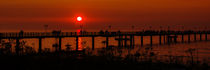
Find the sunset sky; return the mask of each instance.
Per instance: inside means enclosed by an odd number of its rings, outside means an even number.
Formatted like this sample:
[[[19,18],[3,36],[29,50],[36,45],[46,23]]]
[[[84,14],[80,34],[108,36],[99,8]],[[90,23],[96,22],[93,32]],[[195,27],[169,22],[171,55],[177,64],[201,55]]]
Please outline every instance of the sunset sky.
[[[158,28],[162,25],[166,29],[168,25],[173,29],[178,29],[182,26],[185,26],[185,29],[195,29],[195,27],[199,29],[204,29],[205,26],[208,27],[210,26],[210,0],[0,0],[0,31],[17,31],[21,30],[30,31],[44,31],[44,25],[49,25],[49,30],[53,30],[60,29],[68,31],[79,29],[78,24],[76,24],[76,16],[82,16],[84,20],[82,22],[87,30],[96,30],[107,29],[110,24],[114,30],[118,30],[127,29],[131,29],[131,26],[134,25],[136,30],[148,29],[150,25],[154,29]]]

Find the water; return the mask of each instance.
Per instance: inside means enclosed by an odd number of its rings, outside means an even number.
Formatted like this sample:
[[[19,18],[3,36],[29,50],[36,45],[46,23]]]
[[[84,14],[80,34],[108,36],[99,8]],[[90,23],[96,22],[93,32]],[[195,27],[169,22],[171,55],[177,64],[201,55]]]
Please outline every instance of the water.
[[[79,46],[81,46],[81,48],[92,48],[92,38],[90,37],[79,37]],[[47,48],[51,49],[52,50],[53,50],[52,45],[52,44],[57,43],[58,43],[58,39],[54,38],[43,38],[42,43],[43,41],[42,49]],[[65,50],[66,46],[65,48],[65,45],[68,44],[72,45],[72,49],[75,49],[76,47],[76,38],[72,37],[68,37],[70,38],[62,38],[62,50]],[[33,47],[35,49],[36,49],[37,52],[38,48],[38,39],[22,39],[23,42],[23,40],[26,41],[26,45]],[[95,40],[95,48],[101,48],[105,47],[105,44],[101,42],[105,41],[105,37],[96,37]],[[115,37],[110,37],[109,40],[109,45],[113,45],[117,46],[118,44],[118,43],[115,39]],[[150,43],[150,37],[148,36],[144,36],[144,45],[149,45]],[[153,39],[153,44],[159,44],[159,36],[154,36]],[[137,36],[135,38],[135,45],[139,45],[141,44],[140,42],[140,38],[141,37]],[[187,43],[188,39],[187,34],[186,36],[185,34],[184,39]],[[194,42],[194,37],[195,36],[191,35],[191,41]],[[178,36],[178,41],[181,42],[181,36]],[[199,35],[197,35],[197,39],[199,42]],[[208,35],[208,39],[210,39],[210,35]],[[204,37],[205,38],[203,34],[203,41],[204,39],[205,41]],[[162,44],[163,42],[163,36],[162,38]],[[188,45],[190,44],[186,44],[186,46]],[[128,43],[129,45],[129,42]]]
[[[194,35],[191,35],[191,39],[192,43],[182,43],[167,45],[155,45],[152,47],[153,49],[152,51],[159,56],[181,56],[188,57],[191,55],[186,51],[190,49],[195,49],[194,53],[193,51],[193,56],[197,57],[196,58],[196,60],[203,61],[207,61],[207,63],[210,63],[210,42],[205,42],[205,41],[200,42],[199,39],[200,41],[200,37],[201,36],[197,35],[197,41],[199,41],[199,42],[194,42]],[[122,49],[123,53],[122,52],[122,57],[124,57],[129,53],[134,54],[137,52],[143,52],[146,50],[144,49],[151,46],[146,46],[150,44],[150,37],[148,36],[144,36],[144,47],[140,46],[140,38],[141,37],[137,36],[135,38],[135,45],[136,45],[134,49],[129,51],[126,49]],[[92,48],[92,38],[90,37],[80,37],[79,40],[79,49]],[[41,41],[43,42],[42,48],[43,50],[47,48],[51,50],[49,51],[53,51],[56,49],[52,48],[52,46],[54,43],[58,43],[58,39],[54,38],[45,38]],[[65,50],[66,48],[66,46],[64,45],[68,44],[72,45],[72,49],[76,49],[76,38],[72,37],[68,37],[70,38],[63,38],[62,41],[62,50]],[[39,39],[24,39],[20,40],[23,41],[27,42],[24,44],[27,46],[34,47],[32,48],[36,50],[34,51],[38,51],[38,45],[39,47],[38,40]],[[104,48],[105,46],[105,44],[101,42],[105,41],[105,37],[96,37],[95,40],[95,45],[96,51],[93,51],[97,53],[97,49]],[[112,45],[117,46],[118,44],[118,43],[115,39],[115,37],[110,37],[109,41],[109,45]],[[155,44],[159,44],[159,36],[154,36],[153,39],[153,43]],[[15,44],[15,40],[13,40],[12,49],[13,53],[15,50],[14,51]],[[186,34],[183,39],[187,42],[188,41],[188,37]],[[179,34],[178,38],[178,42],[181,42],[181,37]],[[203,40],[205,40],[205,36],[204,35],[202,36]],[[208,35],[208,39],[210,39],[210,35]],[[163,36],[162,38],[162,44],[163,42]],[[115,55],[119,55],[117,52]],[[6,42],[8,41],[6,40],[5,40]],[[129,42],[128,43],[129,45]]]

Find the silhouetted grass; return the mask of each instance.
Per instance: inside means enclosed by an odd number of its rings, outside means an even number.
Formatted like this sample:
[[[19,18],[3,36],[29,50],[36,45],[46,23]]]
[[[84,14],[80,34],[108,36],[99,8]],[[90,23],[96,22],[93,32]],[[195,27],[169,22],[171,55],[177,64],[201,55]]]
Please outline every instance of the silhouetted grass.
[[[67,55],[62,53],[58,53],[56,54],[54,53],[52,54],[53,53],[46,55],[41,55],[39,54],[27,56],[25,55],[19,56],[15,55],[7,56],[0,56],[0,62],[1,70],[3,69],[10,70],[60,70],[67,69],[65,70],[78,69],[98,69],[96,70],[105,69],[109,70],[112,69],[132,69],[137,70],[135,69],[148,70],[192,70],[206,70],[210,67],[208,65],[202,64],[204,65],[200,65],[188,66],[183,64],[171,63],[158,62],[153,62],[149,60],[145,61],[139,61],[135,59],[132,58],[131,55],[129,55],[125,58],[120,57],[116,56],[112,56],[112,54],[96,55],[87,54],[77,53]]]

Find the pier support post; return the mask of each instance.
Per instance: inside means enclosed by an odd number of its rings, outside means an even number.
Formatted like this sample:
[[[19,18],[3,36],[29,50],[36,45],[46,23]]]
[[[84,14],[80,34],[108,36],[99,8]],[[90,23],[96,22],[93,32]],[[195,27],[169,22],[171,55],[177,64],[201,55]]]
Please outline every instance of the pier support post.
[[[141,35],[141,46],[143,46],[143,35]]]
[[[163,44],[162,43],[162,35],[160,33],[159,38],[159,45]]]
[[[125,34],[124,46],[125,47],[127,47],[127,36]]]
[[[150,35],[150,46],[153,46],[153,37],[154,36]]]
[[[200,33],[200,41],[202,41],[202,33]]]
[[[42,53],[42,38],[39,38],[39,46],[38,53]]]
[[[76,38],[76,51],[78,51],[78,47],[79,45],[78,40],[79,42],[78,37],[77,35]]]
[[[133,42],[132,44],[134,48],[135,46],[135,36],[131,36],[134,38],[132,38]]]
[[[131,34],[130,39],[130,47],[133,47],[133,36]]]
[[[190,37],[191,39],[190,35],[192,34],[188,34],[188,43],[192,42],[191,41],[191,40]]]
[[[62,43],[62,39],[63,38],[59,37],[59,52],[61,52],[61,51],[62,47],[61,49]]]
[[[208,35],[209,34],[205,33],[205,40],[208,41]]]
[[[107,35],[106,40],[106,48],[110,47],[109,46],[109,37]]]
[[[166,37],[165,33],[163,39],[165,45],[166,42]]]
[[[15,46],[16,54],[19,55],[20,53],[20,42],[18,37],[16,40],[16,48]]]
[[[174,41],[176,44],[177,42],[177,36],[178,38],[177,34],[175,34]]]
[[[2,43],[2,39],[0,37],[0,43]]]
[[[122,47],[122,37],[123,36],[119,35],[118,46],[119,48]]]
[[[96,49],[95,48],[95,38],[96,37],[92,36],[92,50]]]
[[[180,39],[182,39],[182,43],[184,43],[184,34],[182,34],[182,38]]]
[[[194,33],[194,40],[196,43],[197,40],[196,33]]]
[[[167,35],[167,44],[170,44],[170,41],[171,39],[169,35]]]

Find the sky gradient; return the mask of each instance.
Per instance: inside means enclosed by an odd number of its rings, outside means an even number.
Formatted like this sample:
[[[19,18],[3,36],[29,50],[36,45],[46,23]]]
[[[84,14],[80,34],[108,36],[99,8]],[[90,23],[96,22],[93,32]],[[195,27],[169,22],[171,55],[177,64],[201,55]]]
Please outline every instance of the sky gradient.
[[[68,31],[79,29],[79,25],[76,22],[76,16],[83,16],[84,20],[82,23],[84,24],[84,28],[88,30],[96,30],[107,29],[110,24],[113,30],[121,30],[126,29],[124,30],[131,29],[131,25],[135,26],[135,30],[148,29],[152,25],[152,29],[156,29],[162,26],[165,30],[169,25],[173,29],[179,29],[183,26],[185,26],[185,29],[204,29],[205,26],[208,27],[210,26],[210,0],[0,0],[0,31],[17,31],[21,30],[30,31],[44,31],[44,25],[49,25],[49,30],[54,30],[59,29],[63,30]]]

